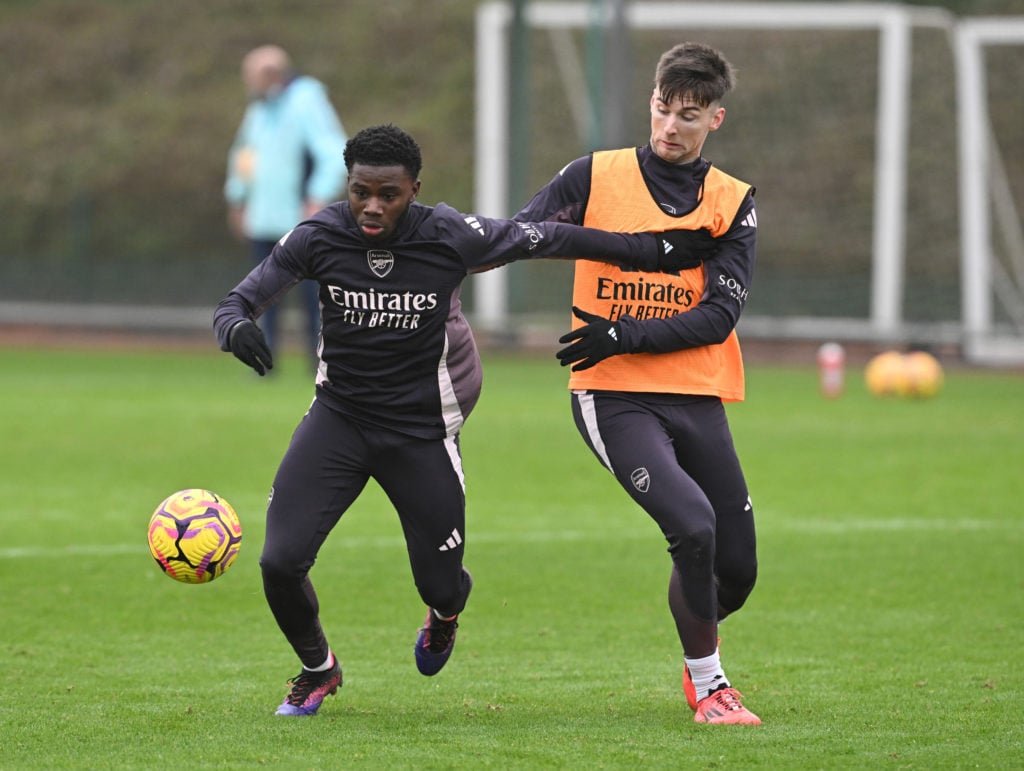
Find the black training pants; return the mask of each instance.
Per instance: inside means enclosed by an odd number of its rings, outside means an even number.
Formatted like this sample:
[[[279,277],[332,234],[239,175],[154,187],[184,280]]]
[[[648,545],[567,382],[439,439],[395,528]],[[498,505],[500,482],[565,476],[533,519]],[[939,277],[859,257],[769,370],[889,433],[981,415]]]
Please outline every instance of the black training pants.
[[[572,406],[575,423],[588,446],[631,496],[658,524],[667,540],[674,565],[680,575],[683,593],[691,611],[700,619],[712,622],[741,607],[753,588],[757,569],[754,517],[744,476],[734,447],[722,401],[715,397],[603,392],[573,392]]]
[[[275,477],[267,512],[265,545],[260,561],[267,601],[281,629],[306,667],[319,666],[329,653],[320,624],[318,599],[308,575],[322,543],[371,478],[376,480],[395,507],[401,521],[415,584],[423,601],[446,616],[462,611],[469,593],[468,578],[462,569],[465,510],[463,475],[457,436],[429,441],[357,423],[315,401],[295,431]]]

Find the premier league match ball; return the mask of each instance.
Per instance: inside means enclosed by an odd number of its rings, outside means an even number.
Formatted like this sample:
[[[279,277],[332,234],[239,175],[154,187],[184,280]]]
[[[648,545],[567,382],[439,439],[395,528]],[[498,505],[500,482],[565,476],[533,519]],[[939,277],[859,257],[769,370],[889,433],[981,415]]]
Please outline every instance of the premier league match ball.
[[[207,583],[222,575],[233,563],[239,552],[242,536],[241,523],[235,511],[227,501],[214,493],[203,489],[187,489],[172,494],[157,507],[149,521],[148,540],[151,555],[167,576],[184,583]]]

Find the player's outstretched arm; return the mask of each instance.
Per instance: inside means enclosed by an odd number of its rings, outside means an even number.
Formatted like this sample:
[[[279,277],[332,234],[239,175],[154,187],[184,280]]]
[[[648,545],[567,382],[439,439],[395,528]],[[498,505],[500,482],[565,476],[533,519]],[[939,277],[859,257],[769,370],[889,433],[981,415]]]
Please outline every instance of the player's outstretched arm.
[[[462,214],[444,204],[439,204],[436,209],[440,237],[449,243],[462,255],[469,272],[478,272],[524,259],[586,259],[607,262],[629,270],[675,272],[696,266],[715,255],[717,243],[707,230],[677,230],[654,233],[619,233],[554,221],[538,222],[523,222],[504,219],[494,219]]]
[[[718,244],[707,229],[693,230],[675,230],[653,233],[619,233],[556,222],[533,224],[535,228],[544,227],[550,234],[550,243],[543,246],[543,253],[536,256],[573,259],[583,258],[608,262],[630,270],[676,273],[699,265],[714,256]],[[522,227],[529,229],[529,223],[521,223]]]

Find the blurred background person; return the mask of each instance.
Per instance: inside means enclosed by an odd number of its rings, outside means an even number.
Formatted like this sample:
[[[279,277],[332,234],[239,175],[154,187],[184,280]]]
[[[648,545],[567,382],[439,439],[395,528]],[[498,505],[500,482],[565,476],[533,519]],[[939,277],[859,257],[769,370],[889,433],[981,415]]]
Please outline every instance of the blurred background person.
[[[277,45],[263,45],[252,50],[242,59],[241,74],[249,102],[229,153],[225,195],[229,208],[228,221],[233,233],[248,242],[254,264],[264,260],[278,240],[300,222],[339,198],[347,180],[343,155],[347,136],[322,82],[296,71],[287,52]],[[307,356],[315,363],[320,325],[316,283],[304,280],[300,293],[308,338]],[[262,325],[271,350],[279,346],[279,307],[270,307],[262,317]]]

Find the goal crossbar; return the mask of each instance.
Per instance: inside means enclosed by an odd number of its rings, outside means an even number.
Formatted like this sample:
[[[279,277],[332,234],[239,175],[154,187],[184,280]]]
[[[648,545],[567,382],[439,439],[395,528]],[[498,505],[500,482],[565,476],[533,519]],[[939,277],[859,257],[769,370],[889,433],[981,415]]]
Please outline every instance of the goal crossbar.
[[[875,167],[875,189],[872,230],[872,268],[869,331],[879,338],[894,337],[901,331],[904,264],[907,154],[909,110],[911,32],[914,26],[950,27],[951,15],[938,9],[867,3],[832,4],[814,3],[683,3],[633,2],[624,9],[625,23],[633,29],[707,28],[804,30],[825,29],[875,29],[880,35]],[[509,153],[507,84],[508,80],[508,31],[513,12],[508,2],[488,2],[477,13],[476,96],[476,210],[490,216],[508,216],[508,161]],[[508,323],[507,275],[501,270],[475,276],[474,318],[484,329],[503,329]],[[582,28],[595,23],[593,4],[581,2],[535,2],[525,5],[524,21],[533,28]],[[610,23],[608,15],[597,23]]]

